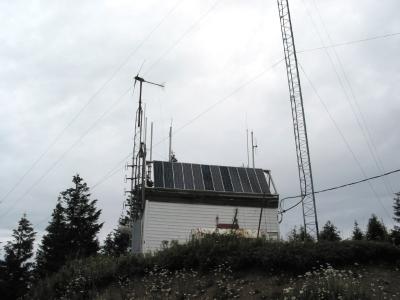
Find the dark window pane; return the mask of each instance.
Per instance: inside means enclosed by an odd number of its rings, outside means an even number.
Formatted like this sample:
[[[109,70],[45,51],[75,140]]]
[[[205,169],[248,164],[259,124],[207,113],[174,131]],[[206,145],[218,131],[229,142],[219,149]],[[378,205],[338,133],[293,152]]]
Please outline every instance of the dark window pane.
[[[175,188],[178,189],[184,189],[183,177],[182,168],[182,164],[180,163],[172,163],[174,176],[174,180]]]
[[[222,179],[220,173],[219,167],[217,166],[210,166],[212,177],[212,178],[214,185],[214,190],[217,191],[224,191],[223,185],[222,183]]]
[[[164,172],[164,178],[165,188],[174,188],[173,176],[172,167],[172,163],[168,162],[163,162]]]
[[[207,190],[214,190],[212,178],[211,174],[210,167],[209,165],[201,165],[202,172],[203,178],[204,183],[206,191]]]
[[[255,173],[254,169],[250,168],[247,168],[247,171],[250,182],[254,193],[261,193],[261,190]]]
[[[163,169],[162,162],[158,161],[154,161],[154,186],[157,188],[163,188],[164,186],[163,173]]]
[[[247,193],[251,193],[252,191],[252,189],[250,185],[250,181],[249,181],[247,173],[245,169],[246,168],[238,168],[238,171],[239,175],[242,185],[243,191]]]
[[[195,190],[204,190],[204,185],[202,176],[201,169],[200,165],[194,164],[192,164],[193,173],[194,181]]]
[[[243,192],[240,181],[238,173],[237,168],[233,167],[228,167],[233,186],[233,190],[236,192]]]
[[[183,163],[183,165],[182,163],[184,179],[185,189],[189,190],[193,190],[194,189],[193,176],[192,172],[192,168],[191,164]]]
[[[261,187],[262,192],[266,194],[270,194],[269,186],[266,179],[264,172],[260,169],[256,169],[255,171],[259,182]]]
[[[227,167],[220,167],[221,174],[224,187],[225,191],[233,191],[231,180],[229,174]]]

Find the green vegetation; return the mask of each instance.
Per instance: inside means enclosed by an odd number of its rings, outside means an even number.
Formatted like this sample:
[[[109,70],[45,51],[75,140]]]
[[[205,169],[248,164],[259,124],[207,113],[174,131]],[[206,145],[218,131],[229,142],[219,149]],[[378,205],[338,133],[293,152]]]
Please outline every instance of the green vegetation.
[[[308,233],[306,231],[304,227],[302,226],[300,226],[298,230],[296,226],[290,231],[290,232],[288,235],[288,240],[292,242],[300,242],[298,241],[307,242],[313,242],[315,241],[313,237]]]
[[[319,239],[322,241],[339,241],[341,240],[340,233],[337,229],[337,227],[333,225],[334,224],[330,221],[327,221],[319,235]]]
[[[108,234],[104,242],[104,244],[101,250],[102,254],[111,255],[117,256],[129,253],[130,248],[130,244],[131,230],[129,226],[129,218],[126,216],[124,217],[120,216],[118,227]]]
[[[378,241],[384,241],[388,240],[388,233],[386,228],[383,222],[379,221],[376,215],[373,214],[369,220],[367,227],[366,238],[367,240]]]
[[[267,277],[284,274],[291,276],[299,275],[324,265],[329,264],[334,267],[342,267],[357,264],[371,264],[388,263],[392,264],[400,258],[400,249],[388,243],[361,241],[322,242],[318,243],[288,242],[269,242],[264,240],[240,238],[233,235],[224,236],[210,235],[200,239],[193,239],[186,244],[179,244],[173,243],[170,248],[165,249],[153,255],[141,256],[126,255],[117,257],[105,256],[98,256],[72,262],[67,265],[54,275],[39,282],[30,296],[31,299],[49,299],[65,297],[69,299],[88,299],[105,292],[105,288],[109,292],[125,282],[127,291],[137,291],[131,284],[140,277],[141,288],[145,289],[142,282],[154,283],[154,288],[171,291],[181,276],[188,276],[194,272],[201,278],[208,278],[207,274],[225,280],[220,283],[222,290],[228,293],[232,284],[239,285],[235,280],[228,280],[226,276],[252,271]],[[217,269],[226,270],[227,274],[219,276]],[[161,277],[170,280],[164,284],[160,284]],[[200,291],[205,289],[200,283],[207,285],[200,279],[199,286]]]
[[[33,263],[29,260],[33,255],[33,245],[35,234],[31,224],[24,214],[18,223],[18,227],[14,229],[12,234],[13,240],[8,242],[4,248],[5,252],[5,257],[4,262],[0,262],[0,287],[1,297],[4,299],[15,299],[24,295],[28,290],[33,281],[32,268]]]
[[[357,224],[357,220],[356,222],[355,220],[354,227],[352,235],[352,239],[355,240],[362,240],[364,239],[364,235],[363,233],[359,227],[358,222]]]
[[[100,247],[97,239],[97,235],[102,225],[97,222],[102,212],[95,207],[97,200],[90,200],[90,195],[88,186],[78,174],[72,178],[73,187],[61,192],[58,202],[53,212],[51,221],[46,229],[47,233],[43,236],[41,244],[37,253],[36,262],[37,260],[36,274],[39,278],[55,272],[69,260],[93,255],[97,253]]]

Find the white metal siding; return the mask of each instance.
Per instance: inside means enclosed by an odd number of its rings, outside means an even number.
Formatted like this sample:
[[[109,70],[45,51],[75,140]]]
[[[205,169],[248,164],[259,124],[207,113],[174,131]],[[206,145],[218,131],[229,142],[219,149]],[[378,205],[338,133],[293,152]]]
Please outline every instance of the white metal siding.
[[[261,208],[224,206],[195,204],[186,204],[146,201],[144,218],[143,249],[144,252],[153,251],[159,249],[163,241],[177,240],[179,242],[185,242],[190,238],[192,229],[203,228],[216,228],[216,218],[218,215],[219,223],[232,223],[236,208],[239,210],[237,216],[239,227],[244,229],[257,230]],[[279,237],[279,229],[277,221],[277,209],[264,208],[261,224],[261,230],[270,233],[274,233]]]

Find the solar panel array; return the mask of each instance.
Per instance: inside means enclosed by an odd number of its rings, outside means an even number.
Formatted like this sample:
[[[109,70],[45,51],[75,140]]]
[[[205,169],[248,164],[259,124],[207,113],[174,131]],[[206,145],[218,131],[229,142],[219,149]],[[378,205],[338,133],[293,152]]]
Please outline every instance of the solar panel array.
[[[267,194],[270,194],[269,186],[262,169],[258,169],[238,167],[230,167],[210,165],[205,165],[185,163],[176,163],[160,161],[154,161],[154,188],[161,188],[187,190],[224,192]]]

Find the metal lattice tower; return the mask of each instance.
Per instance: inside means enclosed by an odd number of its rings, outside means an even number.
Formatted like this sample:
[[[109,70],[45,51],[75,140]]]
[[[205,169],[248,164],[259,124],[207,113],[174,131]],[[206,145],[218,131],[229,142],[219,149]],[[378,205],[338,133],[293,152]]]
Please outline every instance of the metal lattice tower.
[[[300,82],[296,52],[292,27],[288,0],[277,0],[279,11],[280,22],[286,66],[288,81],[295,139],[300,186],[302,201],[303,216],[305,232],[318,239],[319,234],[312,173],[310,156],[304,110],[302,92]]]

